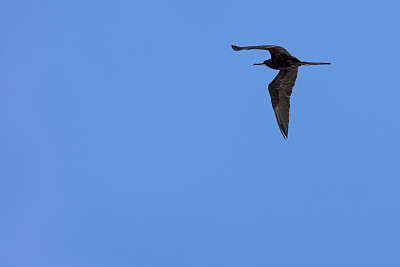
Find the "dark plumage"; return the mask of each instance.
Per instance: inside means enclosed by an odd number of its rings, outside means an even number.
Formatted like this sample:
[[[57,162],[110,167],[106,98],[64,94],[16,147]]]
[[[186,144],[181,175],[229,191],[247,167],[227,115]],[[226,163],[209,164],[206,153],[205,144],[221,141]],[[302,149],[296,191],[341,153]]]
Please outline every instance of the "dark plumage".
[[[266,60],[262,63],[258,63],[253,65],[265,65],[273,69],[279,70],[278,74],[273,81],[269,84],[268,88],[271,98],[272,104],[277,122],[284,139],[288,137],[289,112],[290,106],[290,98],[295,81],[297,77],[298,67],[304,65],[326,65],[331,63],[303,62],[294,57],[286,50],[283,47],[272,45],[252,46],[242,47],[232,45],[233,50],[237,51],[244,50],[256,49],[269,50],[272,59]]]

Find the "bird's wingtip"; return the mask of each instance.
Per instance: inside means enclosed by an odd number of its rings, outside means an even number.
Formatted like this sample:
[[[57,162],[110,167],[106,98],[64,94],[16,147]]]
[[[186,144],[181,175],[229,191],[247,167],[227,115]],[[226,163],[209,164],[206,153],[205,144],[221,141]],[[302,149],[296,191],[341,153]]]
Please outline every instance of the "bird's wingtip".
[[[286,132],[282,129],[280,129],[283,136],[286,141],[288,137],[288,132]]]
[[[240,50],[238,46],[235,45],[231,45],[232,49],[236,51],[239,51]]]

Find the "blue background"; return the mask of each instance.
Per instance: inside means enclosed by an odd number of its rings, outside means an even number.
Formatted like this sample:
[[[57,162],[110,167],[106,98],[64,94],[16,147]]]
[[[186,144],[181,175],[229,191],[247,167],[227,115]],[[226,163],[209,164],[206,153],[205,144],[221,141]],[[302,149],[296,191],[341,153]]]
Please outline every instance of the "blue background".
[[[336,266],[400,266],[399,153],[398,71],[400,62],[399,3],[395,1],[226,1],[88,1],[1,1],[0,3],[0,148],[0,266]],[[302,61],[333,62],[330,66],[301,66],[291,101],[292,105],[288,141],[283,139],[276,123],[267,89],[277,72],[262,66],[251,66],[270,57],[266,51],[232,51],[230,44],[243,45],[275,44],[283,46]]]

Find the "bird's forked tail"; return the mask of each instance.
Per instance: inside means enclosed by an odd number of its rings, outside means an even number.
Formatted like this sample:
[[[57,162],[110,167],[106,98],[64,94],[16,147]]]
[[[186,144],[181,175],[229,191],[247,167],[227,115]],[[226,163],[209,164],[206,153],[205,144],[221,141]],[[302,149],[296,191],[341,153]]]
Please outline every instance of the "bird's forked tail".
[[[299,64],[304,65],[328,65],[332,63],[323,63],[309,62],[302,62]]]

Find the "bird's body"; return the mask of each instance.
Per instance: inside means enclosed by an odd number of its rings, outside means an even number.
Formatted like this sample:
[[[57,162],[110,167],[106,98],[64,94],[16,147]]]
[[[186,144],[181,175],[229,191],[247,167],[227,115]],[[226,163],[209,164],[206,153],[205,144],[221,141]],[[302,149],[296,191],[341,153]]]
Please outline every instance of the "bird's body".
[[[273,81],[269,84],[268,88],[271,98],[271,100],[275,115],[281,132],[285,139],[288,137],[289,112],[290,106],[290,98],[295,81],[297,77],[298,67],[304,65],[326,65],[331,63],[303,62],[290,54],[287,50],[282,47],[273,45],[252,46],[242,47],[232,45],[232,49],[236,51],[256,49],[269,50],[272,59],[266,60],[262,63],[258,63],[253,65],[265,65],[273,69],[279,70],[278,74]]]

